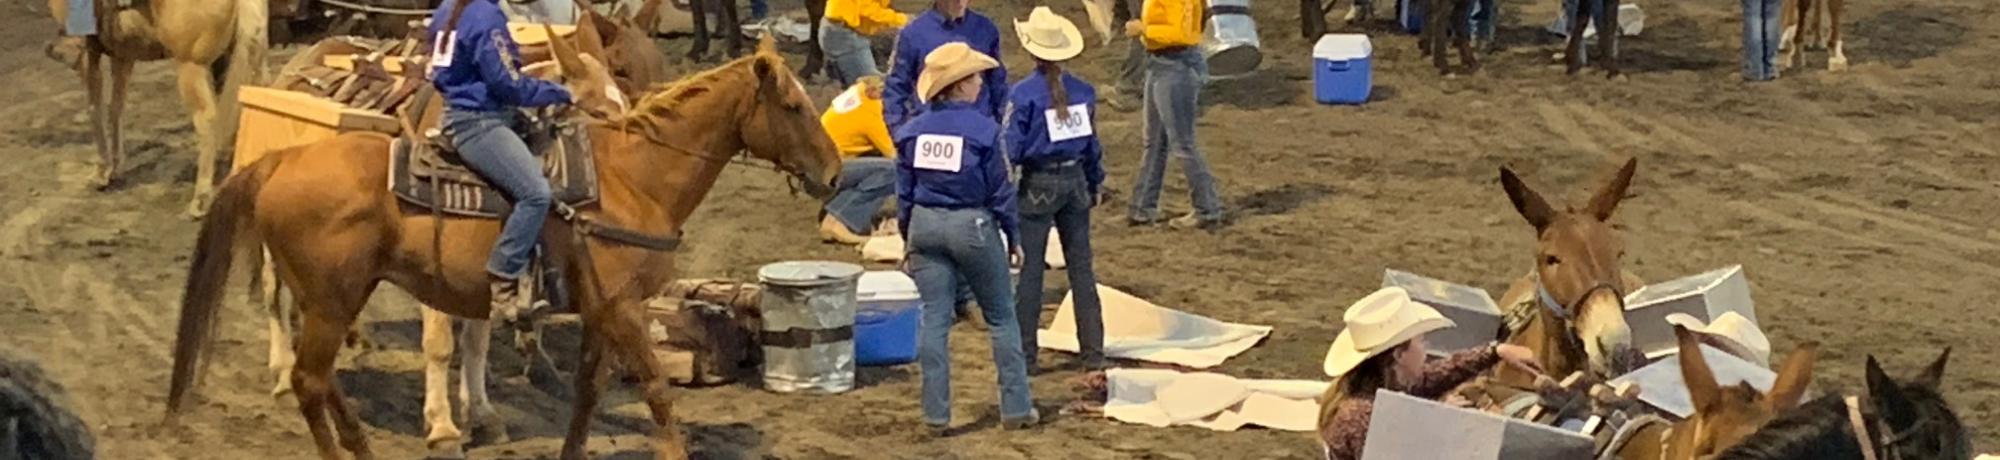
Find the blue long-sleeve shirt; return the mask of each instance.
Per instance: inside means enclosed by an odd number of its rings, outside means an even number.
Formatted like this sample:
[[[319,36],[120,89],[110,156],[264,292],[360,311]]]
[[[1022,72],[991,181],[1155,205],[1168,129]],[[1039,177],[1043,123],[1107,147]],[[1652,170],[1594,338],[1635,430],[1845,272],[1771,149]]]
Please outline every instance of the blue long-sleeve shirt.
[[[448,107],[472,111],[501,111],[519,107],[537,107],[570,102],[571,96],[567,89],[555,83],[520,74],[518,46],[512,39],[507,27],[507,19],[495,0],[474,0],[468,3],[452,36],[443,33],[456,2],[448,0],[441,3],[434,13],[429,32],[433,51],[431,76],[434,85],[443,96]]]
[[[1066,107],[1055,107],[1046,77],[1040,72],[1035,72],[1014,86],[1010,92],[1007,115],[1003,133],[1003,143],[1011,163],[1026,168],[1040,167],[1064,161],[1076,160],[1083,169],[1091,194],[1097,193],[1105,175],[1102,163],[1102,146],[1095,132],[1096,96],[1094,86],[1065,72],[1060,76],[1068,98]],[[1070,112],[1070,119],[1066,121],[1055,118],[1058,110]]]
[[[1011,246],[1018,245],[1018,212],[1016,206],[1016,191],[1009,176],[1010,168],[998,145],[1000,126],[973,104],[944,102],[930,105],[929,109],[896,131],[895,141],[900,154],[896,156],[898,220],[903,235],[907,240],[911,211],[917,205],[950,209],[986,208],[999,223]]]
[[[927,108],[917,95],[915,86],[924,64],[924,57],[938,47],[951,42],[963,42],[976,51],[983,53],[997,61],[1001,61],[1001,36],[998,28],[990,19],[968,9],[963,17],[955,20],[948,19],[933,9],[914,18],[899,32],[889,74],[885,77],[884,106],[884,119],[893,130],[913,119]],[[1007,75],[1004,63],[983,73],[985,88],[976,105],[982,113],[995,120],[1000,118],[1007,91]]]

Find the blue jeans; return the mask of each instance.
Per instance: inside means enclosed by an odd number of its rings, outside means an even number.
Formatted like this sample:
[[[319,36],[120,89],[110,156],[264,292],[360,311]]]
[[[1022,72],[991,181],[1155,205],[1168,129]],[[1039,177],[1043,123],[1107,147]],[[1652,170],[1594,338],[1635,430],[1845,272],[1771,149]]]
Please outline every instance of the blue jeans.
[[[1545,30],[1557,35],[1567,37],[1573,12],[1577,5],[1577,0],[1563,0],[1558,18]],[[1605,30],[1604,15],[1602,0],[1589,0],[1597,3],[1598,7],[1592,10],[1592,19],[1597,22],[1599,32]]]
[[[1072,165],[1052,171],[1025,171],[1019,185],[1018,201],[1021,214],[1020,229],[1023,264],[1020,271],[1016,294],[1023,352],[1030,369],[1035,368],[1038,347],[1037,334],[1042,307],[1043,287],[1048,236],[1051,226],[1055,227],[1062,244],[1071,290],[1075,297],[1074,310],[1080,357],[1086,368],[1095,369],[1104,367],[1102,311],[1093,268],[1089,234],[1092,194],[1080,166]]]
[[[1498,18],[1499,11],[1496,0],[1474,0],[1470,26],[1468,30],[1472,32],[1472,38],[1480,41],[1489,43],[1494,39]]]
[[[543,173],[541,160],[533,156],[520,136],[513,128],[518,119],[516,112],[477,112],[446,108],[442,122],[446,133],[466,165],[512,201],[512,210],[507,216],[502,230],[489,257],[487,271],[498,278],[517,279],[526,269],[551,202],[550,186]]]
[[[88,36],[97,34],[97,21],[95,15],[95,6],[93,0],[68,0],[65,25],[65,34],[71,36]]]
[[[750,0],[750,19],[755,20],[764,20],[768,15],[768,0]]]
[[[1776,57],[1782,34],[1782,0],[1743,0],[1743,45],[1744,59],[1742,65],[1742,75],[1745,80],[1760,81],[1771,80],[1779,77],[1779,71],[1776,65]]]
[[[824,53],[831,64],[829,68],[842,87],[851,86],[857,80],[865,76],[878,76],[882,74],[876,65],[871,40],[845,25],[829,19],[822,19],[820,44]]]
[[[836,193],[825,207],[825,211],[857,235],[866,235],[872,231],[873,217],[881,210],[886,199],[893,194],[896,179],[893,160],[882,157],[861,157],[846,160],[843,164],[836,186]]]
[[[1151,54],[1148,61],[1143,93],[1145,144],[1145,153],[1128,211],[1128,218],[1137,221],[1150,221],[1159,219],[1158,202],[1168,155],[1178,158],[1186,175],[1196,217],[1203,221],[1217,221],[1223,218],[1223,209],[1215,179],[1199,150],[1195,135],[1199,93],[1208,75],[1205,57],[1193,47],[1165,54]]]
[[[946,426],[951,420],[949,331],[955,319],[955,301],[961,279],[972,288],[977,296],[988,331],[1000,390],[1000,411],[1003,419],[1017,419],[1030,415],[1033,410],[1010,282],[1007,249],[1001,241],[997,222],[986,209],[949,210],[918,205],[911,212],[908,234],[910,270],[924,304],[919,343],[919,363],[921,371],[921,403],[924,422],[934,426]]]

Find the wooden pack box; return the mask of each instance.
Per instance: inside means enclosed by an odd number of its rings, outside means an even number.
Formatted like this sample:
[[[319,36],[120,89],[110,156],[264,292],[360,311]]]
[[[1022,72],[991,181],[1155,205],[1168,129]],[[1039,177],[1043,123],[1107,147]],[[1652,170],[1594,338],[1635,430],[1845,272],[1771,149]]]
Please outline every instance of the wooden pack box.
[[[1649,361],[1671,355],[1678,348],[1671,324],[1664,319],[1671,313],[1686,313],[1706,323],[1726,312],[1737,312],[1754,324],[1758,322],[1747,281],[1739,264],[1687,277],[1648,285],[1627,295],[1625,317],[1633,335],[1633,345],[1644,353]]]
[[[398,122],[390,116],[347,107],[341,104],[304,93],[247,85],[240,89],[239,100],[242,106],[232,160],[232,172],[250,164],[270,152],[327,139],[348,131],[367,131],[393,134],[400,131]]]
[[[1385,269],[1382,287],[1400,287],[1406,290],[1413,300],[1430,306],[1456,323],[1456,327],[1426,334],[1426,341],[1433,356],[1444,356],[1456,351],[1484,345],[1497,339],[1502,323],[1502,314],[1487,291],[1475,287],[1448,282],[1392,269]]]
[[[1483,412],[1455,407],[1386,390],[1378,390],[1362,460],[1452,459],[1457,460],[1508,460],[1591,459],[1596,444],[1593,438],[1557,428]]]
[[[1678,359],[1660,359],[1644,367],[1613,379],[1612,386],[1619,386],[1629,382],[1639,386],[1639,399],[1646,404],[1679,418],[1685,418],[1693,412],[1693,406],[1682,376]],[[1713,347],[1700,345],[1701,352],[1720,386],[1731,386],[1741,382],[1746,382],[1761,392],[1768,392],[1775,381],[1776,376],[1774,372]],[[1670,358],[1676,353],[1670,353],[1666,356]]]

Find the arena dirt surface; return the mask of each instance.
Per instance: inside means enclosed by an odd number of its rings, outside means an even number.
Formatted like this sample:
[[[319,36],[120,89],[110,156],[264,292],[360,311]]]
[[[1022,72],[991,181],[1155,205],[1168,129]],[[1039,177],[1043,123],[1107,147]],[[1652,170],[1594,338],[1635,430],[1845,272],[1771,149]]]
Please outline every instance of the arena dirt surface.
[[[1360,108],[1311,104],[1308,43],[1296,33],[1293,3],[1258,3],[1266,59],[1261,74],[1209,86],[1198,133],[1236,222],[1215,235],[1125,226],[1121,218],[1142,143],[1137,114],[1103,111],[1099,127],[1107,145],[1112,199],[1097,215],[1098,264],[1102,281],[1172,307],[1231,321],[1276,326],[1268,341],[1214,370],[1251,378],[1315,378],[1344,306],[1378,286],[1383,268],[1397,268],[1499,291],[1529,264],[1533,235],[1499,191],[1497,168],[1511,164],[1546,193],[1578,200],[1622,159],[1639,158],[1638,176],[1615,220],[1629,238],[1628,268],[1654,282],[1742,263],[1752,284],[1759,315],[1780,354],[1805,339],[1824,342],[1816,383],[1824,391],[1859,388],[1865,356],[1877,355],[1893,373],[1911,373],[1946,346],[1956,346],[1945,380],[1947,395],[1985,450],[2000,449],[2000,372],[1991,299],[2000,297],[2000,170],[2000,117],[2000,7],[1987,0],[1849,2],[1850,72],[1827,73],[1823,52],[1775,83],[1745,84],[1736,79],[1740,29],[1736,1],[1648,2],[1646,35],[1623,42],[1630,81],[1565,76],[1549,61],[1557,43],[1540,32],[1558,2],[1504,2],[1503,48],[1481,75],[1441,80],[1416,52],[1414,39],[1377,24],[1374,101]],[[0,2],[0,197],[0,346],[37,361],[65,386],[107,458],[310,458],[309,437],[291,401],[270,399],[262,314],[231,295],[200,402],[174,426],[160,425],[177,303],[197,224],[179,216],[192,179],[193,134],[164,64],[140,64],[126,120],[130,154],[124,183],[104,193],[86,186],[95,160],[84,94],[74,75],[41,56],[53,28],[38,0]],[[989,356],[982,332],[962,325],[954,334],[958,423],[974,425],[968,434],[935,442],[919,434],[914,366],[862,370],[860,389],[838,396],[779,395],[740,385],[682,391],[677,410],[702,458],[1065,458],[1088,459],[1311,458],[1319,451],[1309,435],[1254,429],[1233,433],[1153,428],[1071,416],[1026,434],[998,430]],[[760,264],[791,259],[854,260],[854,252],[816,241],[814,205],[767,169],[730,168],[688,229],[689,245],[678,258],[688,275],[751,278]],[[383,289],[366,314],[369,349],[343,351],[340,377],[383,459],[423,455],[416,305],[394,289]],[[556,454],[568,404],[523,382],[511,349],[496,345],[496,397],[516,441],[472,450],[473,458],[547,458]],[[643,410],[625,383],[605,403],[590,446],[602,458],[645,459]],[[1108,84],[1123,44],[1092,49],[1075,68],[1092,80]],[[1037,401],[1056,406],[1069,398],[1070,369],[1035,378]],[[1171,212],[1188,208],[1177,165],[1162,200]],[[979,2],[1003,27],[1026,7]],[[1029,62],[1010,36],[1005,58],[1019,78]],[[558,335],[553,351],[568,359],[575,339]],[[822,82],[811,89],[823,103],[838,89]],[[1060,3],[1059,9],[1081,22],[1081,5]],[[923,8],[922,0],[899,0],[906,12]],[[686,41],[662,41],[676,53]]]

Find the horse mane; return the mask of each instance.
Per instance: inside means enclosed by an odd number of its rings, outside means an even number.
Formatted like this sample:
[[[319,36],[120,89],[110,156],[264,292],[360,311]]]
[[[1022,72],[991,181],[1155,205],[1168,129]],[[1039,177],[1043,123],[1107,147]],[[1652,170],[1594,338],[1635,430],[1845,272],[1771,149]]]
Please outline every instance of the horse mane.
[[[1829,394],[1782,413],[1754,433],[1714,458],[1718,460],[1779,460],[1833,458],[1859,458],[1858,445],[1851,432],[1847,407],[1841,394]]]
[[[667,83],[656,85],[636,102],[630,112],[614,120],[624,125],[639,121],[652,122],[682,118],[682,108],[697,96],[741,81],[750,77],[744,69],[747,64],[770,57],[753,54],[707,70]]]

